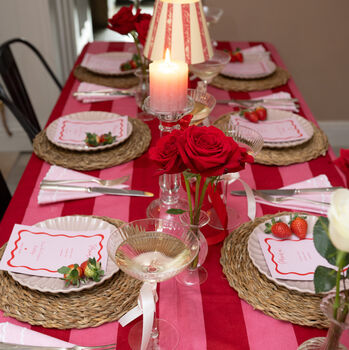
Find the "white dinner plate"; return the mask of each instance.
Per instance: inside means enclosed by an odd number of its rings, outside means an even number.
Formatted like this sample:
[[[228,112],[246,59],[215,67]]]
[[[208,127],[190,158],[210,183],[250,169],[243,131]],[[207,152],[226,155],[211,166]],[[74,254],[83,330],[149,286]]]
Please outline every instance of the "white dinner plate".
[[[132,125],[128,119],[127,125],[127,134],[125,139],[120,140],[116,140],[114,143],[110,144],[93,147],[90,147],[86,145],[81,145],[59,142],[55,138],[59,124],[59,118],[51,123],[46,130],[46,135],[50,142],[54,144],[59,147],[75,151],[87,151],[85,152],[97,151],[113,147],[125,141],[132,133]],[[62,117],[66,118],[70,120],[79,121],[99,121],[110,120],[115,119],[121,117],[120,115],[113,113],[104,112],[100,111],[87,111],[85,112],[81,112],[68,115]]]
[[[134,73],[138,69],[135,69],[124,71],[120,69],[121,64],[126,62],[132,59],[133,53],[129,52],[105,52],[107,53],[93,54],[86,54],[82,62],[81,61],[81,66],[85,68],[94,73],[105,75],[125,75]]]
[[[289,280],[273,278],[266,263],[265,258],[258,239],[258,233],[262,232],[264,233],[265,226],[265,222],[255,227],[248,240],[248,252],[251,259],[253,263],[259,271],[269,279],[277,284],[285,287],[291,290],[295,290],[299,292],[304,292],[314,294],[316,295],[313,281],[305,281]],[[313,231],[313,228],[318,218],[317,216],[307,215],[308,233]],[[285,216],[278,217],[284,222],[289,222],[290,216],[289,215]],[[270,220],[265,221],[269,222]]]
[[[65,282],[59,278],[36,276],[12,272],[8,272],[12,277],[16,281],[22,285],[31,289],[43,292],[60,293],[65,293],[76,292],[94,287],[94,286],[102,283],[113,276],[119,269],[108,255],[107,267],[103,269],[105,273],[99,282],[95,282],[89,279],[86,283],[81,283],[79,287],[73,286],[72,285],[65,287]],[[59,217],[40,222],[33,226],[48,229],[74,231],[90,231],[108,229],[112,232],[115,231],[115,226],[103,220],[86,216],[67,216],[63,217]],[[120,244],[122,240],[120,236]]]
[[[264,56],[258,55],[251,56],[243,62],[231,62],[226,65],[219,74],[226,76],[230,78],[241,79],[255,79],[264,78],[274,73],[276,69],[276,64]]]

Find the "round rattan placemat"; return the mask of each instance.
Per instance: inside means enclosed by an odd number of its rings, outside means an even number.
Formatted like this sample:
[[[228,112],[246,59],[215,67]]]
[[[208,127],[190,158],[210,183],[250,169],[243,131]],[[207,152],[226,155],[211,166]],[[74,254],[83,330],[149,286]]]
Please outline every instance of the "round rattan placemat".
[[[111,322],[117,320],[131,309],[137,305],[137,299],[142,282],[132,278],[120,271],[111,278],[93,288],[71,293],[45,293],[29,289],[14,281],[8,273],[4,271],[0,271],[0,309],[4,311],[4,316],[9,316],[21,321],[34,325],[39,325],[48,328],[56,328],[60,329],[79,328],[96,327],[107,322]],[[96,217],[105,220],[114,225],[120,225],[123,221],[104,217]],[[2,256],[5,246],[0,249],[0,255]]]
[[[280,67],[277,67],[276,71],[272,74],[264,78],[245,80],[247,79],[236,79],[221,75],[221,74],[215,77],[211,84],[216,87],[226,90],[247,92],[250,91],[256,91],[270,89],[285,85],[290,77],[290,75],[287,71]]]
[[[272,165],[283,166],[305,162],[326,154],[328,147],[328,141],[327,137],[322,130],[318,128],[315,124],[311,123],[314,129],[313,137],[308,141],[297,146],[284,148],[273,148],[263,147],[261,151],[255,156],[255,163],[267,165]],[[226,128],[230,115],[226,114],[216,120],[213,125],[224,131]]]
[[[231,233],[225,240],[221,252],[221,257],[220,261],[230,286],[234,288],[238,293],[239,297],[246,301],[253,307],[274,318],[305,326],[310,326],[320,328],[327,328],[329,325],[327,318],[322,313],[320,309],[321,295],[317,295],[290,290],[271,281],[265,276],[259,272],[250,259],[247,246],[249,237],[256,226],[274,217],[292,214],[288,212],[283,212],[276,214],[268,215],[258,218],[251,222],[245,223]]]
[[[56,146],[48,140],[45,130],[41,131],[35,138],[33,142],[33,148],[36,155],[49,163],[71,169],[85,171],[109,168],[129,161],[138,157],[148,149],[151,139],[151,133],[149,127],[139,119],[129,118],[129,119],[133,126],[133,131],[130,137],[124,142],[112,148],[94,152],[87,152],[73,151]]]
[[[108,87],[126,89],[136,86],[139,82],[139,79],[133,74],[123,75],[119,76],[113,75],[105,75],[99,74],[92,72],[85,68],[79,65],[74,70],[74,75],[78,80],[99,85],[108,86]]]

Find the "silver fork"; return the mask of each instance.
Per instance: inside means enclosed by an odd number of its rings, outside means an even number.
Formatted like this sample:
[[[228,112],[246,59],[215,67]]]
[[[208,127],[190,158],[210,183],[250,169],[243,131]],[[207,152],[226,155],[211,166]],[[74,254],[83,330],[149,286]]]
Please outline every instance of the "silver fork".
[[[105,180],[96,178],[86,179],[70,179],[58,180],[44,180],[40,183],[43,184],[47,184],[56,185],[68,183],[75,183],[90,182],[94,182],[99,184],[103,186],[112,186],[126,182],[129,178],[129,175],[128,175],[118,178],[109,180]]]
[[[112,344],[96,346],[81,346],[65,347],[61,347],[39,346],[35,346],[25,345],[6,343],[0,342],[0,349],[8,349],[12,350],[16,349],[25,350],[110,350],[115,349],[116,345],[117,344]]]
[[[253,190],[253,193],[257,196],[262,198],[269,202],[276,203],[283,202],[289,200],[294,200],[306,202],[319,205],[328,206],[330,205],[330,203],[313,200],[306,198],[295,197],[289,196],[281,196],[283,197],[277,196],[269,195],[261,192],[257,190]]]

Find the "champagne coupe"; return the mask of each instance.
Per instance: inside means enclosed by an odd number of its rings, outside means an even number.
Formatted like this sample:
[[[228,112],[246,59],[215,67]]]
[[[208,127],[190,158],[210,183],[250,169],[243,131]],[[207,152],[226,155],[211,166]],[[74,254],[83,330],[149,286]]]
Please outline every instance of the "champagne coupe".
[[[180,188],[181,181],[180,180],[180,174],[164,174],[159,177],[160,193],[160,197],[151,202],[147,209],[147,217],[152,218],[174,219],[174,215],[167,212],[170,209],[178,209],[187,210],[188,206],[187,201],[180,198],[178,193]],[[175,129],[179,129],[179,125],[177,123],[183,116],[191,112],[194,107],[194,100],[189,96],[187,96],[187,101],[186,105],[182,110],[165,112],[156,110],[151,107],[150,96],[148,96],[144,101],[143,108],[146,112],[157,116],[160,121],[159,129],[160,129],[162,137],[165,133],[169,133]]]
[[[190,230],[185,229],[180,223],[161,219],[150,218],[132,221],[123,225],[118,229],[118,234],[112,234],[108,242],[108,254],[123,272],[152,286],[153,290],[156,290],[156,283],[172,278],[186,268],[198,254],[199,246],[198,241],[194,233]],[[174,349],[177,345],[179,341],[178,333],[175,327],[167,321],[154,317],[153,326],[148,345],[143,343],[143,349]],[[129,343],[132,349],[141,349],[143,322],[139,321],[130,331],[129,336]]]
[[[264,143],[262,135],[256,131],[250,128],[232,123],[230,119],[227,125],[226,130],[223,130],[227,136],[232,137],[237,144],[241,147],[245,148],[250,155],[255,156],[262,148]],[[209,226],[219,230],[225,230],[223,229],[231,230],[235,228],[240,225],[241,221],[241,217],[236,208],[229,206],[227,202],[228,197],[229,193],[229,183],[224,177],[221,181],[222,189],[222,193],[223,201],[225,205],[227,213],[227,223],[226,228],[222,223],[217,212],[212,208],[207,211],[210,219]]]
[[[203,9],[205,16],[208,28],[210,28],[219,21],[223,14],[223,9],[209,6],[203,6]],[[213,40],[212,41],[212,45],[216,47],[217,45],[217,41]]]
[[[208,60],[201,63],[190,65],[189,69],[194,75],[198,77],[204,82],[206,86],[220,73],[223,68],[230,60],[230,55],[225,51],[213,49],[213,56]]]

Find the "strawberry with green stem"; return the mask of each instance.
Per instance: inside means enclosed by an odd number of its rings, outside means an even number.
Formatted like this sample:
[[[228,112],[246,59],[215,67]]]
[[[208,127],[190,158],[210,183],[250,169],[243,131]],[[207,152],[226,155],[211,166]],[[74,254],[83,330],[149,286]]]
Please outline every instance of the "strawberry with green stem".
[[[291,215],[290,221],[289,223],[291,231],[295,234],[298,238],[303,239],[306,237],[308,226],[306,219],[306,216],[299,216],[299,214],[295,214],[294,216]]]
[[[71,264],[67,266],[63,266],[57,270],[60,273],[64,275],[62,279],[66,282],[65,286],[73,285],[78,287],[79,286],[81,281],[83,281],[83,272],[81,268],[78,264]]]
[[[289,226],[285,223],[280,220],[276,221],[274,217],[271,222],[271,223],[266,222],[264,232],[267,233],[271,233],[276,237],[284,239],[289,237],[293,234]]]
[[[94,280],[92,281],[99,282],[101,278],[104,274],[104,272],[101,268],[101,263],[95,260],[97,259],[93,258],[89,258],[89,259],[83,262],[80,266],[83,272],[83,274],[86,278],[90,278]]]

